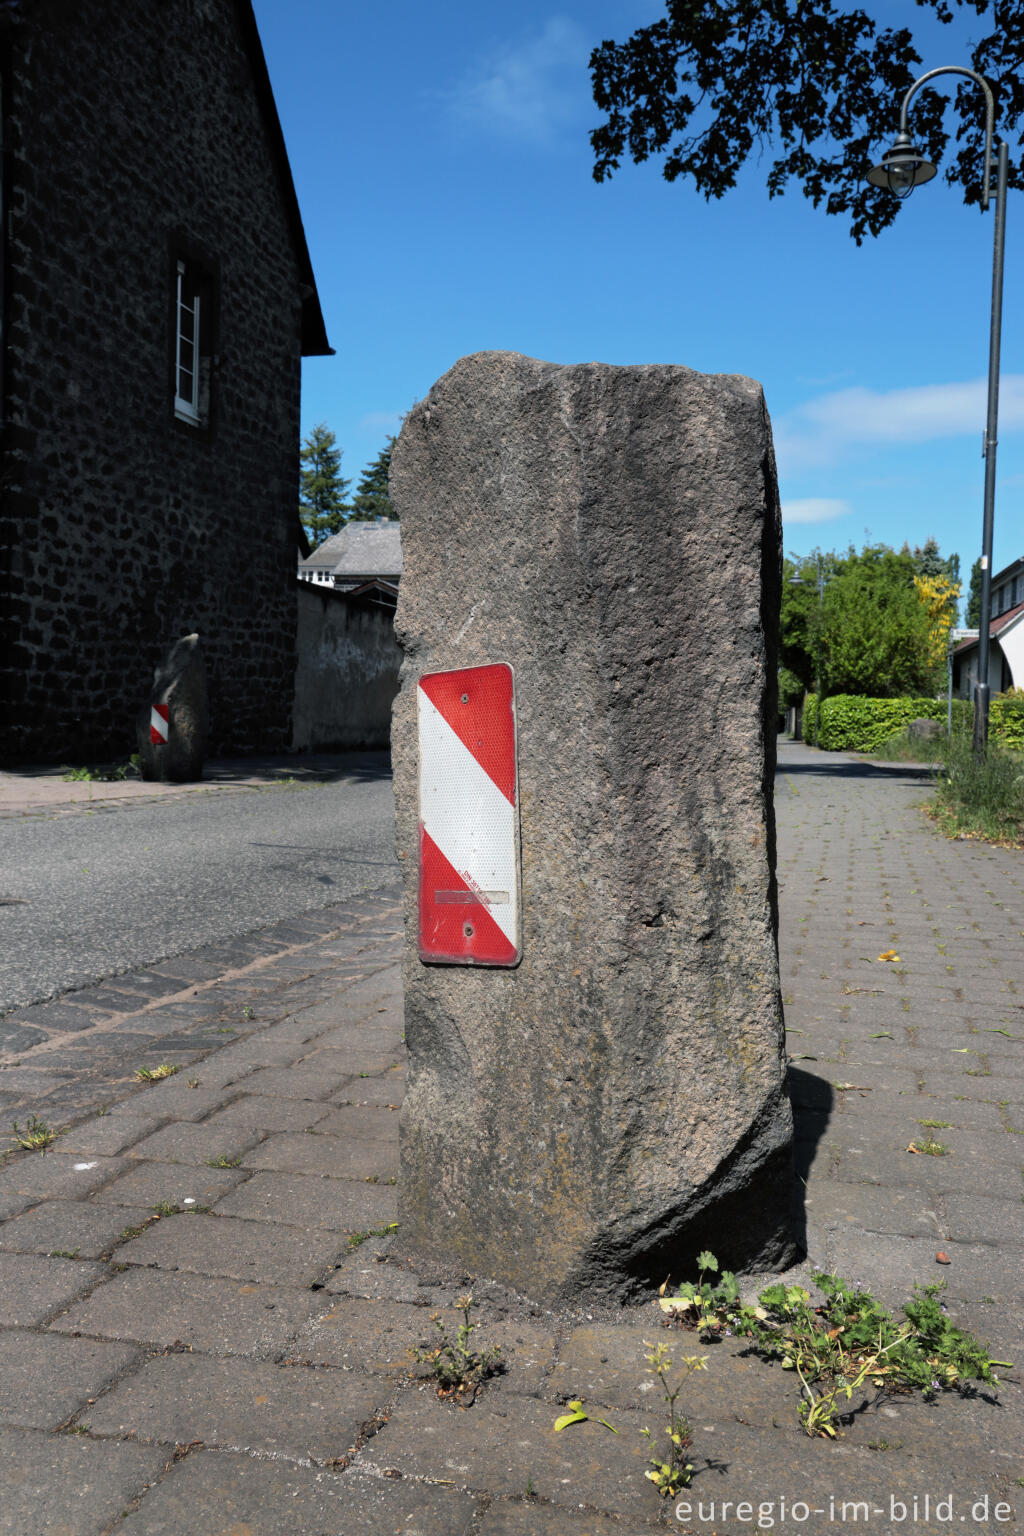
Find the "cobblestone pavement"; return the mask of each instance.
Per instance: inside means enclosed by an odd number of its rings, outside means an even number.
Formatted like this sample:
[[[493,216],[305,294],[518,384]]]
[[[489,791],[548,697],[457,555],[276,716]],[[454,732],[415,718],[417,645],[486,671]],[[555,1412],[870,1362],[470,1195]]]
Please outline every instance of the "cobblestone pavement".
[[[438,1400],[409,1351],[432,1337],[432,1314],[453,1320],[454,1286],[389,1257],[403,1064],[397,892],[385,890],[27,1011],[0,1062],[0,1120],[69,1126],[45,1156],[15,1152],[0,1170],[0,1529],[17,1536],[370,1536],[639,1536],[660,1529],[722,1533],[816,1531],[852,1523],[901,1534],[1019,1528],[1024,1510],[1024,1417],[1019,1368],[973,1398],[889,1399],[856,1412],[836,1445],[801,1433],[792,1375],[744,1356],[736,1339],[719,1344],[684,1396],[693,1432],[694,1486],[669,1505],[645,1478],[645,1425],[658,1433],[665,1419],[644,1367],[644,1340],[664,1338],[678,1354],[695,1352],[694,1336],[662,1331],[653,1305],[612,1316],[554,1316],[476,1281],[482,1341],[501,1346],[510,1367],[463,1410]],[[783,979],[799,1140],[795,1211],[813,1263],[836,1268],[896,1305],[915,1281],[947,1280],[950,1313],[991,1342],[1000,1358],[1024,1361],[1020,1299],[1024,1225],[1024,978],[1020,961],[1024,909],[1020,855],[936,836],[914,807],[929,793],[926,778],[783,745],[777,792]],[[582,1395],[593,1418],[558,1434],[552,1428],[561,1403]],[[166,1081],[136,1083],[137,1068],[178,1067]],[[947,1155],[908,1153],[930,1131]]]

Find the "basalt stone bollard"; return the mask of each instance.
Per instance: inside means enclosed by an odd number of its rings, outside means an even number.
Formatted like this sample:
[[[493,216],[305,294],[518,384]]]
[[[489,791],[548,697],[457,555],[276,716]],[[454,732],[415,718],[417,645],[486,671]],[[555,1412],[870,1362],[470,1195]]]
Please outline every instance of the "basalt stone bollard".
[[[165,653],[155,671],[150,702],[139,711],[136,722],[137,743],[143,779],[167,782],[187,782],[201,779],[207,751],[208,731],[208,709],[205,670],[199,635],[193,634],[176,641]],[[153,742],[151,729],[158,705],[166,707],[166,743]],[[156,721],[158,735],[162,728]]]
[[[401,1118],[400,1242],[409,1250],[489,1276],[540,1300],[620,1300],[692,1271],[703,1247],[734,1268],[777,1268],[795,1256],[789,1232],[792,1119],[784,1084],[772,794],[780,569],[780,520],[770,428],[760,386],[744,377],[706,376],[677,366],[556,366],[507,352],[463,358],[409,414],[391,458],[390,494],[402,521],[404,568],[396,626],[406,655],[392,733],[398,846],[405,873],[406,935],[404,974],[409,1080]],[[423,963],[417,953],[418,762],[416,696],[422,673],[503,662],[515,670],[522,858],[522,961],[512,970]]]

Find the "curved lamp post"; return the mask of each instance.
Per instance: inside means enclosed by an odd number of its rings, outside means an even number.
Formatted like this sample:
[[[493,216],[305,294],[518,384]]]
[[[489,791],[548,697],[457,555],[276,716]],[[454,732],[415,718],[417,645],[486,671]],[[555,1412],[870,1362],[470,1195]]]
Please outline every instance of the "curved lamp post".
[[[974,749],[979,758],[984,755],[987,743],[989,710],[989,641],[1000,353],[1008,151],[1006,142],[999,142],[996,163],[997,174],[989,361],[987,422],[983,441],[985,473],[979,640],[979,674],[975,692]],[[893,147],[883,156],[881,163],[866,174],[867,182],[890,190],[903,200],[918,186],[934,178],[937,170],[915,149],[907,132],[908,107],[916,91],[939,75],[951,74],[966,75],[983,89],[986,105],[986,128],[982,210],[989,208],[993,147],[994,105],[991,88],[983,76],[963,66],[943,66],[925,73],[908,90],[901,105],[899,131]]]

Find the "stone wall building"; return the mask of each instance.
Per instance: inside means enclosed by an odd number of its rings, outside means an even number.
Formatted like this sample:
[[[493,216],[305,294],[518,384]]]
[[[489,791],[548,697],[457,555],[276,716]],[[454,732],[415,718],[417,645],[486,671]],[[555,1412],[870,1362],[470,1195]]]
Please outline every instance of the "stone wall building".
[[[295,552],[297,532],[300,358],[330,352],[280,126],[249,0],[144,0],[125,6],[98,0],[4,0],[0,7],[3,162],[2,436],[0,440],[0,690],[4,760],[85,759],[131,751],[133,718],[164,645],[198,631],[208,667],[212,750],[239,751],[288,747],[296,660]]]

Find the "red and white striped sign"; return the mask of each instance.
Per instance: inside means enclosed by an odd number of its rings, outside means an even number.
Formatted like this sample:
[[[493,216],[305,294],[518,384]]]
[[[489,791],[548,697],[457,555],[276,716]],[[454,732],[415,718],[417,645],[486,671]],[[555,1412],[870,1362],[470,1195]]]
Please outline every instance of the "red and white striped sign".
[[[160,745],[167,743],[169,731],[169,704],[156,704],[151,706],[151,719],[150,738],[151,744]]]
[[[418,688],[420,766],[419,955],[423,961],[510,967],[520,960],[520,867],[514,684],[511,666],[499,664],[423,675]]]

